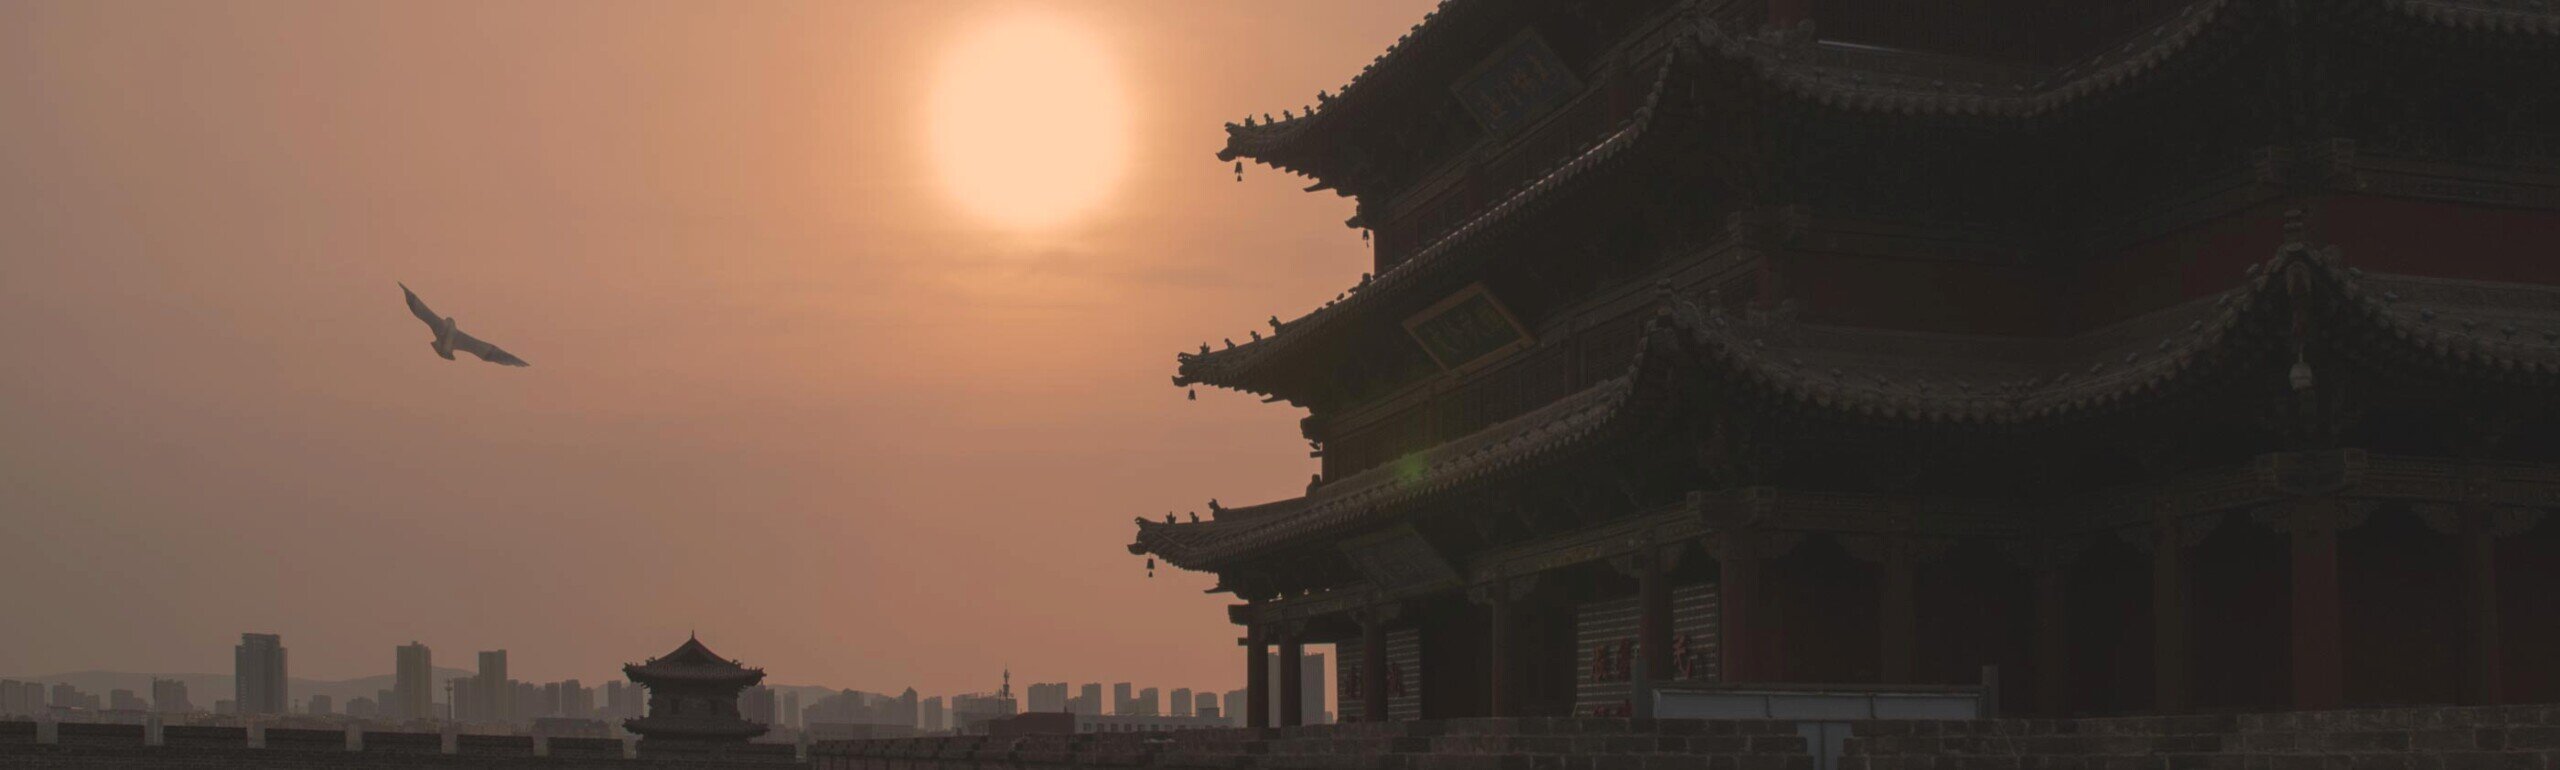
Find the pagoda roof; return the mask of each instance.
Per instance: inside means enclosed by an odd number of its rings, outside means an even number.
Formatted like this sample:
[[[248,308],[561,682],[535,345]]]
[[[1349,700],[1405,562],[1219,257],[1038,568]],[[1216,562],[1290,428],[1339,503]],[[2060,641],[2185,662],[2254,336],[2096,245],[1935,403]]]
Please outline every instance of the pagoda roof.
[[[1347,127],[1355,127],[1385,106],[1400,104],[1416,88],[1440,88],[1446,83],[1422,78],[1429,73],[1423,63],[1474,50],[1463,46],[1464,30],[1492,19],[1505,7],[1519,4],[1494,0],[1441,0],[1439,5],[1335,92],[1319,92],[1317,104],[1305,106],[1304,114],[1282,109],[1283,119],[1258,122],[1249,116],[1243,123],[1228,123],[1228,144],[1217,153],[1222,162],[1245,158],[1296,173],[1317,175],[1325,153],[1306,146],[1325,143]]]
[[[1741,31],[1706,13],[1686,14],[1679,51],[1744,70],[1786,96],[1836,110],[1977,119],[2029,119],[2055,115],[2179,67],[2198,65],[2251,41],[2276,13],[2275,0],[2196,0],[2121,42],[2071,62],[2049,66],[1997,63],[1947,55],[1820,41],[1801,31]],[[1674,69],[1667,61],[1632,119],[1547,173],[1494,201],[1339,299],[1280,325],[1270,337],[1223,349],[1181,355],[1175,385],[1203,384],[1265,395],[1283,395],[1287,385],[1275,376],[1311,338],[1333,334],[1388,300],[1438,282],[1427,280],[1479,262],[1487,238],[1624,152],[1647,133]],[[2560,4],[2527,5],[2499,0],[2352,0],[2388,12],[2341,15],[2496,35],[2560,38]],[[1219,157],[1281,158],[1299,136],[1338,118],[1321,109],[1312,115],[1273,124],[1229,127],[1229,143]]]
[[[1448,269],[1449,264],[1470,261],[1483,255],[1474,246],[1514,221],[1516,214],[1534,208],[1620,158],[1645,137],[1655,120],[1674,62],[1666,59],[1653,81],[1644,102],[1626,122],[1396,264],[1342,298],[1277,327],[1273,335],[1222,350],[1180,354],[1175,385],[1207,384],[1269,395],[1273,386],[1265,382],[1266,364],[1299,343],[1347,319],[1367,313],[1406,286]]]
[[[1303,497],[1257,505],[1217,510],[1211,520],[1191,523],[1157,522],[1139,518],[1137,539],[1129,547],[1134,554],[1155,553],[1173,565],[1190,569],[1208,568],[1261,548],[1363,524],[1369,517],[1441,494],[1526,470],[1601,442],[1631,424],[1628,418],[1671,396],[1666,355],[1661,353],[1663,325],[1657,325],[1640,344],[1628,371],[1551,403],[1417,453],[1322,484]]]
[[[2047,430],[2150,403],[2223,374],[2262,367],[2274,353],[2289,353],[2309,324],[2319,326],[2316,345],[2360,366],[2423,372],[2537,392],[2560,387],[2560,286],[2483,282],[2372,273],[2344,265],[2339,250],[2303,244],[2297,222],[2273,259],[2251,266],[2244,281],[2226,291],[2072,337],[2047,339],[1920,334],[1732,318],[1674,294],[1646,335],[1630,373],[1482,431],[1326,485],[1305,498],[1222,511],[1214,521],[1180,524],[1141,521],[1132,553],[1154,553],[1177,567],[1208,570],[1277,546],[1376,525],[1375,519],[1488,475],[1588,445],[1603,427],[1620,424],[1640,393],[1667,391],[1670,370],[1731,385],[1720,392],[1843,421],[2010,431]]]
[[[2150,73],[2203,41],[2243,36],[2219,34],[2235,27],[2227,21],[2272,18],[2281,0],[2195,0],[2152,25],[2070,61],[2053,65],[2015,64],[1965,57],[1957,53],[1911,51],[1818,40],[1813,23],[1787,30],[1766,27],[1742,28],[1758,19],[1736,21],[1693,5],[1682,22],[1713,52],[1752,63],[1763,77],[1791,93],[1834,107],[1889,112],[2029,117],[2044,114]],[[1330,98],[1303,114],[1285,111],[1287,119],[1228,125],[1220,160],[1247,158],[1296,173],[1318,174],[1334,137],[1378,112],[1372,105],[1402,100],[1432,68],[1422,64],[1429,59],[1477,53],[1465,45],[1465,28],[1497,19],[1498,3],[1482,0],[1447,0]],[[2377,7],[2393,18],[2464,31],[2503,35],[2560,36],[2560,6],[2517,0],[2346,0],[2330,12],[2343,19]],[[1433,80],[1423,87],[1445,87]]]
[[[734,660],[722,658],[708,649],[696,636],[690,635],[687,641],[666,655],[650,658],[640,664],[626,664],[623,669],[632,679],[646,683],[654,681],[720,683],[736,682],[750,684],[761,680],[765,674],[761,668],[748,668]]]

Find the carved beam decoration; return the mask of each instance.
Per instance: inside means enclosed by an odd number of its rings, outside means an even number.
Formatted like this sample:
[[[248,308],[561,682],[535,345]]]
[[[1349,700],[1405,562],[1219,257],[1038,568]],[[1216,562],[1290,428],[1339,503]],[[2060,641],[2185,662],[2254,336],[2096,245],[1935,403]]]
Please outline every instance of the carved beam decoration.
[[[2542,521],[2546,513],[2538,509],[2508,506],[2475,506],[2483,518],[2485,534],[2493,538],[2512,536],[2531,529]],[[2460,535],[2466,532],[2462,514],[2467,506],[2450,503],[2415,503],[2413,507],[2420,520],[2431,530],[2445,535]]]
[[[2049,534],[2002,541],[1999,548],[2020,568],[2030,573],[2066,570],[2075,563],[2088,544],[2088,538],[2061,534]]]
[[[1666,544],[1653,541],[1649,536],[1641,540],[1632,540],[1626,545],[1627,551],[1610,557],[1608,561],[1613,570],[1619,574],[1630,577],[1639,576],[1649,570],[1667,572],[1676,568],[1686,550],[1683,544],[1675,543]]]
[[[2338,449],[2324,451],[2284,452],[2261,455],[2253,462],[2252,472],[2264,483],[2281,493],[2296,496],[2309,496],[2334,494],[2358,485],[2363,479],[2371,465],[2371,459],[2365,451],[2358,449]]]
[[[1482,582],[1470,586],[1467,591],[1468,601],[1480,605],[1490,605],[1497,601],[1512,602],[1527,600],[1537,593],[1541,583],[1539,574],[1534,573],[1513,577],[1499,578],[1490,582]]]
[[[1391,601],[1362,606],[1348,611],[1347,616],[1360,626],[1367,626],[1391,624],[1404,615],[1404,603]]]
[[[1955,544],[1955,539],[1942,537],[1927,537],[1904,534],[1886,533],[1882,534],[1863,533],[1834,535],[1844,550],[1855,559],[1870,563],[1888,563],[1898,559],[1914,564],[1928,563],[1943,557]]]
[[[2286,534],[2309,531],[2336,531],[2353,528],[2364,523],[2379,504],[2373,501],[2346,499],[2304,499],[2260,508],[2251,514],[2253,521]]]
[[[2142,553],[2153,553],[2164,534],[2181,550],[2196,547],[2219,526],[2223,517],[2218,513],[2192,513],[2182,514],[2164,504],[2158,509],[2150,525],[2118,529],[2116,533],[2123,542]]]

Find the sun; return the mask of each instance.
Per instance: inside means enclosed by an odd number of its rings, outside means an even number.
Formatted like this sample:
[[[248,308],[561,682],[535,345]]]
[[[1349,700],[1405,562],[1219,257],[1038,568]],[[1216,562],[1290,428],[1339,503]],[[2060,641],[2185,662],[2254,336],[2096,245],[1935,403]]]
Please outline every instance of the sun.
[[[1087,214],[1106,199],[1123,171],[1128,150],[1128,110],[1121,84],[1105,49],[1090,32],[1064,20],[1043,15],[1005,17],[984,24],[953,45],[940,64],[927,111],[930,152],[944,191],[965,210],[998,224],[1022,228],[1052,227]]]

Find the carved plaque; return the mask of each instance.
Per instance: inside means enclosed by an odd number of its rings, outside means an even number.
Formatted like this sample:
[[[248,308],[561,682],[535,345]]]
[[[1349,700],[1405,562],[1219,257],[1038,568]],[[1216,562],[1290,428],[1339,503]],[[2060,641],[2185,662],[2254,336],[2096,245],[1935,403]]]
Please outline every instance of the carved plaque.
[[[1343,542],[1338,547],[1382,593],[1392,595],[1410,595],[1456,587],[1461,583],[1459,576],[1438,551],[1408,525]]]
[[[1502,355],[1527,347],[1533,342],[1530,335],[1493,296],[1480,285],[1473,285],[1410,317],[1404,323],[1405,329],[1443,369],[1456,370],[1498,359]]]
[[[1498,51],[1459,80],[1453,90],[1471,114],[1478,119],[1488,134],[1498,135],[1509,132],[1569,100],[1582,89],[1580,83],[1558,55],[1534,33],[1525,33]]]

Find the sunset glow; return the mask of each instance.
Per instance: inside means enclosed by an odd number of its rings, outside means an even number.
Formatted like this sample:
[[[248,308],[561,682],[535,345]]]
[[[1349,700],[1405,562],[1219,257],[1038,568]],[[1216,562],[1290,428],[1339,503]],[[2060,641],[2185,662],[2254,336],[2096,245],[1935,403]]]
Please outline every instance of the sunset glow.
[[[1085,214],[1106,198],[1125,166],[1128,144],[1127,108],[1121,85],[1104,50],[1089,33],[1062,20],[1043,16],[1022,16],[995,21],[972,31],[945,54],[928,108],[930,152],[943,187],[964,209],[1000,224],[1028,228],[1052,226]]]

